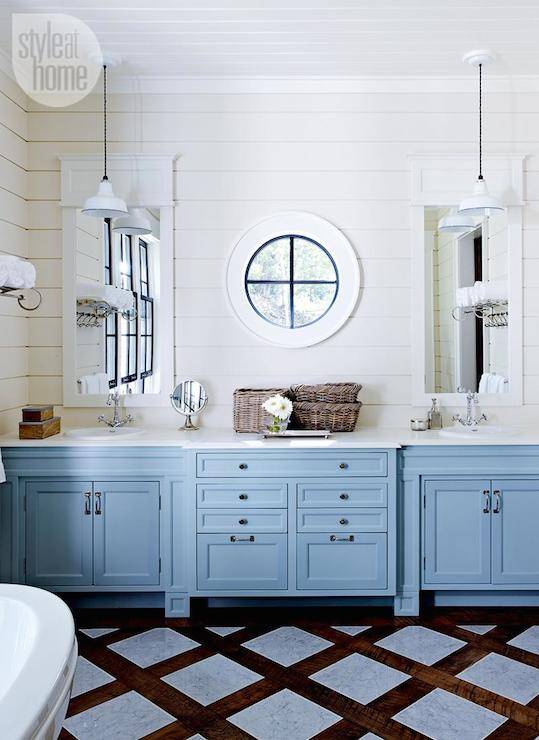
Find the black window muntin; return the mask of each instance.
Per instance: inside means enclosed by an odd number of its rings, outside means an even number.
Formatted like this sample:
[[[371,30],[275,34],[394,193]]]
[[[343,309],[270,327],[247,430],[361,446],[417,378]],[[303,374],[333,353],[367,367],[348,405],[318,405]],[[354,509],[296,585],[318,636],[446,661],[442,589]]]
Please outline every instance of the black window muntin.
[[[301,325],[301,328],[314,324],[327,314],[335,302],[339,288],[339,275],[335,261],[327,249],[317,241],[299,234],[283,234],[267,241],[258,248],[251,257],[245,271],[245,291],[250,304],[254,311],[264,320],[274,325],[279,325],[270,320],[260,312],[251,299],[248,286],[252,284],[280,284],[289,286],[290,326],[285,328],[295,329],[294,323],[294,285],[335,285],[335,291],[331,303],[323,313],[312,321]],[[323,251],[329,259],[335,271],[336,280],[295,280],[294,275],[294,240],[297,238],[311,243]],[[252,263],[261,251],[271,244],[282,239],[289,239],[289,280],[270,280],[266,279],[254,280],[248,278]]]

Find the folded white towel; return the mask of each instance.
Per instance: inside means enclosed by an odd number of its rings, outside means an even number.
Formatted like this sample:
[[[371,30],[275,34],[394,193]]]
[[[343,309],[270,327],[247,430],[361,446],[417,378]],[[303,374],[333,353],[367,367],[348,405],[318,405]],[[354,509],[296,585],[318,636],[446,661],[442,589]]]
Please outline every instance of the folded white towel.
[[[480,380],[478,391],[481,395],[482,394],[487,392],[488,383],[490,376],[491,375],[487,373],[483,373]]]
[[[489,374],[486,392],[490,394],[494,394],[498,393],[498,377],[494,374]]]
[[[36,278],[36,271],[34,265],[27,261],[12,255],[0,255],[0,287],[15,288],[13,289],[32,288],[35,286]]]
[[[77,297],[80,299],[85,299],[106,301],[111,306],[119,311],[126,311],[134,308],[134,296],[132,292],[127,290],[108,285],[101,285],[84,282],[77,282]]]
[[[6,480],[4,465],[3,464],[1,454],[1,449],[0,451],[0,483],[4,483]]]
[[[95,373],[81,376],[78,383],[79,393],[83,395],[89,394],[96,395],[100,395],[109,393],[109,383],[107,373]]]

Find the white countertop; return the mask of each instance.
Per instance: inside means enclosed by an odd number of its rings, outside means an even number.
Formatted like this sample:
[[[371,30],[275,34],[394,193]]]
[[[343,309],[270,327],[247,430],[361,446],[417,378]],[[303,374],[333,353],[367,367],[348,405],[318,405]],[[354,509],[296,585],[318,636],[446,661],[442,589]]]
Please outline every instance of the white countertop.
[[[397,448],[409,446],[462,446],[472,444],[479,446],[506,445],[539,445],[539,429],[530,427],[514,428],[506,434],[494,435],[488,438],[451,438],[440,436],[437,431],[415,432],[400,428],[363,428],[351,433],[337,433],[326,439],[306,438],[284,439],[265,439],[253,434],[237,434],[227,429],[202,429],[190,432],[183,432],[171,427],[161,428],[142,427],[142,433],[129,438],[120,438],[103,441],[88,441],[68,436],[66,428],[59,434],[43,440],[20,440],[16,433],[0,435],[0,448],[21,447],[100,447],[112,445],[116,447],[176,447],[188,449],[306,449],[330,449]]]

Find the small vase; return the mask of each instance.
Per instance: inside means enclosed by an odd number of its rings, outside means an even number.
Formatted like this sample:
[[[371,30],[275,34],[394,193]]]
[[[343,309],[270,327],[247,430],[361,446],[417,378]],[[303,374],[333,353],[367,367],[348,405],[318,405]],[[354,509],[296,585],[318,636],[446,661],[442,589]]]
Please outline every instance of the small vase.
[[[273,416],[272,420],[267,429],[267,434],[279,435],[286,431],[289,423],[289,417],[283,420]]]

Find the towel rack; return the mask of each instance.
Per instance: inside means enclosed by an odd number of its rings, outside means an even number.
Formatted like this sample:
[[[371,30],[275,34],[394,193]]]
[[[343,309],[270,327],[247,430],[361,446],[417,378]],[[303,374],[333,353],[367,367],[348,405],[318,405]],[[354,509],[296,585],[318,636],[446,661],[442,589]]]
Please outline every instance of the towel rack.
[[[508,305],[508,301],[489,301],[480,304],[476,304],[472,306],[457,306],[452,309],[451,314],[453,319],[457,321],[462,321],[467,315],[475,315],[476,318],[483,320],[485,328],[500,328],[507,327],[509,318]]]
[[[137,312],[135,308],[122,311],[112,306],[106,301],[102,300],[82,299],[77,299],[77,326],[82,327],[100,327],[103,321],[111,315],[115,313],[120,314],[125,320],[130,321],[136,320]]]
[[[35,288],[14,288],[0,287],[0,296],[15,298],[22,309],[26,311],[35,311],[42,304],[42,294]],[[32,302],[30,295],[35,295],[36,297]],[[30,301],[29,305],[26,304]]]

